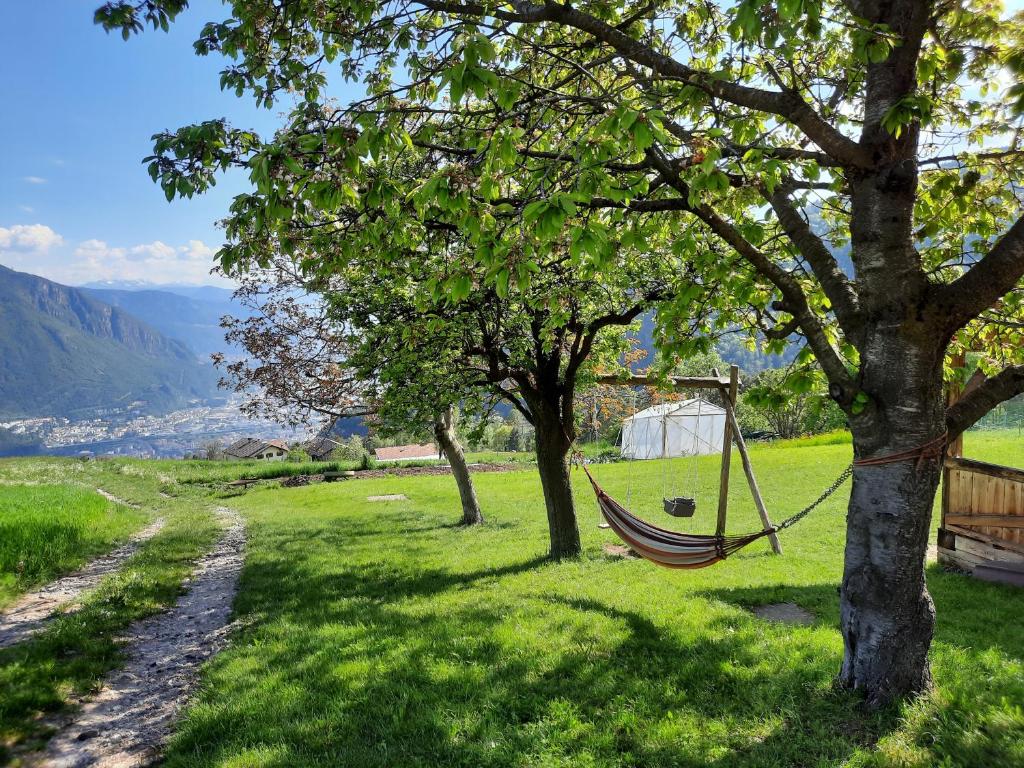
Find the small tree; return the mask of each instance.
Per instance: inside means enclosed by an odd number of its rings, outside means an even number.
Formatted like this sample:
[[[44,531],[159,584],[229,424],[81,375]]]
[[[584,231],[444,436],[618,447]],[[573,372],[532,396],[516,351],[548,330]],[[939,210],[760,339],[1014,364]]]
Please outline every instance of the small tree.
[[[332,458],[337,461],[349,462],[353,461],[360,462],[367,452],[362,439],[357,435],[351,435],[348,439],[338,446],[332,453]]]
[[[602,273],[591,261],[574,257],[571,249],[535,253],[531,241],[506,247],[529,251],[540,267],[507,272],[497,285],[487,285],[489,269],[459,235],[448,228],[424,227],[404,218],[410,212],[385,206],[377,210],[351,209],[340,214],[346,224],[342,235],[315,230],[311,236],[293,232],[299,250],[313,246],[322,259],[328,252],[336,255],[314,265],[341,258],[348,264],[344,281],[332,284],[328,297],[338,320],[362,334],[361,358],[369,368],[379,359],[388,360],[389,375],[404,381],[402,404],[407,408],[441,390],[459,402],[489,396],[510,403],[533,428],[538,469],[544,494],[552,558],[575,556],[581,549],[567,458],[576,432],[576,389],[594,364],[615,365],[626,345],[623,330],[657,302],[674,296],[686,285],[691,299],[714,287],[690,284],[682,257],[667,252],[656,259],[637,242],[630,245],[608,241],[608,259],[619,268]],[[240,222],[231,231],[243,236],[233,248],[242,260],[258,253],[258,247],[244,239],[247,227]],[[376,183],[410,185],[409,177],[389,177]]]
[[[225,458],[223,442],[219,440],[215,439],[203,443],[200,449],[201,456],[207,460],[217,460]]]
[[[329,304],[309,292],[312,287],[293,263],[281,258],[267,258],[265,267],[246,273],[235,297],[255,311],[246,319],[225,318],[226,338],[247,351],[249,358],[228,362],[222,355],[214,359],[227,373],[221,384],[245,395],[243,410],[293,424],[307,423],[313,414],[329,419],[329,427],[338,419],[355,415],[374,416],[384,428],[394,431],[411,428],[420,431],[429,423],[451,464],[462,502],[464,524],[483,523],[470,475],[451,424],[452,400],[437,396],[441,389],[434,390],[432,399],[416,402],[419,407],[408,409],[410,390],[399,383],[408,363],[401,355],[384,359],[362,348],[363,339],[332,317]],[[368,458],[360,440],[357,459],[365,463]],[[458,396],[449,389],[445,394]],[[355,453],[355,444],[347,446]]]
[[[307,450],[301,445],[298,444],[291,447],[286,460],[293,463],[305,463],[311,461],[311,457]]]

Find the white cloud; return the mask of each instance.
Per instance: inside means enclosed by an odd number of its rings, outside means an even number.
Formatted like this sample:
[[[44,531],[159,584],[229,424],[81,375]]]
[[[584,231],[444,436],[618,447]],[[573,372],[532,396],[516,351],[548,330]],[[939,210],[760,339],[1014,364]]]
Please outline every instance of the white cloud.
[[[39,185],[47,183],[47,179],[37,176],[30,175],[23,177],[23,180],[28,183],[35,185]]]
[[[26,205],[19,205],[18,208],[22,211],[30,214],[35,212],[35,209],[30,206]]]
[[[216,249],[197,239],[187,241],[183,244],[169,244],[159,240],[127,246],[116,246],[96,238],[80,241],[73,248],[66,244],[64,238],[50,227],[42,224],[19,224],[0,228],[0,263],[16,270],[36,274],[61,283],[75,285],[97,281],[129,281],[154,283],[207,284],[233,285],[231,281],[219,276],[211,275]]]
[[[190,240],[186,246],[182,246],[179,250],[190,260],[199,260],[213,263],[212,262],[216,253],[216,249],[208,246],[200,240]]]
[[[128,258],[134,261],[172,261],[176,259],[176,250],[172,247],[160,241],[154,241],[153,243],[138,245],[128,249]]]
[[[175,283],[198,284],[225,283],[223,279],[210,275],[210,270],[214,265],[215,249],[198,240],[189,241],[187,245],[174,247],[160,240],[128,247],[114,247],[101,240],[92,239],[81,242],[74,250],[74,260],[65,271],[65,281],[78,283],[102,280],[144,281],[154,283]]]
[[[0,251],[12,251],[20,253],[29,253],[44,254],[63,243],[63,237],[48,226],[41,224],[33,224],[31,225],[14,225],[9,228],[0,227]]]

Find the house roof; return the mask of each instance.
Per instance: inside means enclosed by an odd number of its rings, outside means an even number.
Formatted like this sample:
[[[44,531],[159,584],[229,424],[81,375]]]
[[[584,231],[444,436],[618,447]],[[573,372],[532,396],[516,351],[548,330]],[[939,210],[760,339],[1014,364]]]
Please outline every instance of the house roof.
[[[305,446],[307,452],[313,457],[322,457],[331,454],[337,447],[341,446],[341,443],[331,438],[324,436],[318,436],[307,442]]]
[[[725,414],[725,410],[721,407],[702,398],[694,398],[686,400],[662,403],[652,406],[633,415],[627,421],[635,419],[639,420],[653,418],[712,415],[718,415]]]
[[[420,445],[408,445],[391,447],[379,448],[375,450],[376,460],[385,461],[407,460],[416,459],[437,458],[439,452],[434,444],[422,444]]]
[[[229,445],[225,450],[225,454],[237,458],[251,458],[271,447],[274,447],[287,452],[288,450],[287,444],[281,440],[272,440],[268,441],[252,438],[242,438]]]

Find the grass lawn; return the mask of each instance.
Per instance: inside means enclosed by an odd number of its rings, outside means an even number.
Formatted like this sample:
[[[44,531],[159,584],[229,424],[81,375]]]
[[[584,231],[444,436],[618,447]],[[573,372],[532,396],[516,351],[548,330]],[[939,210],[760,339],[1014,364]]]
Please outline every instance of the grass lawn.
[[[167,521],[161,532],[143,545],[120,572],[105,579],[96,591],[83,600],[79,611],[55,619],[46,630],[27,642],[0,651],[0,766],[8,763],[16,752],[39,742],[48,729],[41,717],[59,710],[83,695],[94,692],[104,675],[119,664],[121,657],[116,638],[130,623],[173,603],[181,592],[183,579],[191,572],[191,562],[210,547],[218,531],[210,509],[210,499],[182,485],[176,498],[164,498],[159,492],[167,487],[167,478],[143,462],[29,459],[0,461],[0,508],[5,498],[52,500],[56,491],[43,485],[26,485],[58,481],[69,506],[57,515],[58,521],[67,518],[84,529],[83,537],[100,549],[99,536],[111,534],[111,526],[103,522],[95,532],[90,521],[105,520],[107,502],[87,489],[100,487],[138,506],[138,510],[119,509],[118,514],[137,525],[160,514]],[[46,516],[30,509],[19,516],[35,532]],[[39,496],[26,496],[27,488],[35,488]],[[97,498],[104,503],[98,508],[94,503]],[[83,516],[75,519],[76,510]]]
[[[548,535],[535,471],[477,475],[478,494],[489,524],[479,529],[456,528],[460,506],[450,477],[385,478],[290,489],[260,489],[231,500],[249,518],[249,544],[236,611],[244,626],[230,647],[206,667],[201,696],[189,710],[168,752],[169,766],[922,766],[1024,766],[1024,590],[985,584],[929,566],[928,576],[938,615],[932,661],[936,689],[916,702],[871,715],[861,711],[855,698],[831,685],[842,654],[836,594],[842,563],[845,493],[839,493],[783,537],[784,556],[774,557],[763,540],[718,566],[699,571],[665,571],[641,561],[612,560],[600,548],[613,535],[596,527],[597,511],[583,476],[574,474],[586,556],[558,564],[544,560]],[[813,499],[850,461],[849,444],[755,446],[752,457],[770,509],[779,520]],[[661,524],[660,498],[695,483],[700,503],[691,530],[712,530],[718,461],[701,459],[696,479],[686,461],[599,465],[595,471],[611,493]],[[1016,433],[968,436],[967,454],[979,459],[1022,464],[1024,446]],[[816,615],[810,626],[779,626],[753,619],[747,605],[794,601]],[[759,527],[735,457],[730,526],[735,533]],[[408,501],[368,503],[367,496],[399,493]]]
[[[73,570],[125,540],[146,521],[146,514],[111,502],[89,489],[71,485],[0,485],[0,609],[11,603],[18,595],[30,588]]]

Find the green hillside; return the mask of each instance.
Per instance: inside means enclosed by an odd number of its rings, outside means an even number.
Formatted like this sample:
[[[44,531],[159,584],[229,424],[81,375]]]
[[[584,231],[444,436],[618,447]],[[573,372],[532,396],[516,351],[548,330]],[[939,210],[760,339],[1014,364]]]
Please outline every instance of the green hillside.
[[[216,374],[209,366],[201,365],[186,345],[168,338],[122,310],[97,301],[81,291],[0,266],[0,399],[0,417],[48,415],[73,416],[100,409],[123,407],[141,401],[145,410],[157,411],[180,406],[191,399],[208,397],[215,390]]]

